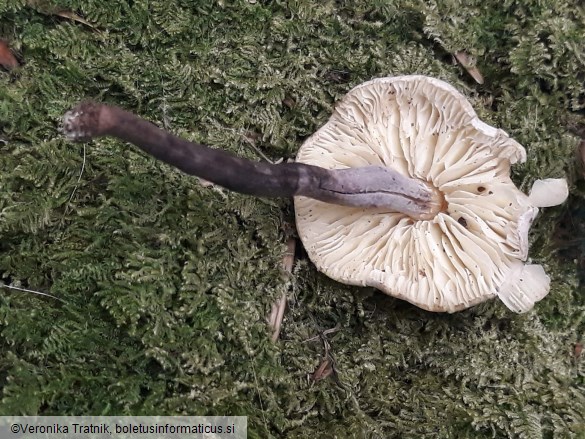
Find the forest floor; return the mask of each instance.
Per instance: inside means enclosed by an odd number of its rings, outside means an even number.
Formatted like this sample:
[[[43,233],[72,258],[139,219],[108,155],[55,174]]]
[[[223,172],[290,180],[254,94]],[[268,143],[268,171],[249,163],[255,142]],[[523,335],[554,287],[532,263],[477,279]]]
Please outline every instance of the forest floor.
[[[0,289],[0,415],[248,415],[249,437],[518,438],[585,438],[585,354],[581,354],[585,331],[585,185],[575,158],[585,130],[585,9],[568,0],[376,1],[72,0],[50,1],[0,0],[0,36],[10,49],[0,50],[0,279],[4,285],[48,293],[60,300],[4,287]],[[299,246],[291,274],[280,268],[290,239],[296,238],[292,201],[257,199],[204,185],[118,141],[105,139],[85,144],[71,144],[58,132],[62,115],[79,101],[88,98],[120,105],[182,136],[256,160],[293,159],[301,142],[328,120],[336,101],[356,85],[373,78],[419,73],[444,79],[468,97],[482,120],[505,130],[527,149],[527,162],[513,167],[512,178],[525,193],[537,178],[568,178],[571,194],[565,205],[542,210],[530,233],[530,260],[544,266],[551,279],[551,293],[528,314],[515,315],[496,299],[455,314],[432,314],[368,288],[346,287],[319,274]],[[289,301],[278,341],[272,342],[268,318],[272,305],[285,293]]]

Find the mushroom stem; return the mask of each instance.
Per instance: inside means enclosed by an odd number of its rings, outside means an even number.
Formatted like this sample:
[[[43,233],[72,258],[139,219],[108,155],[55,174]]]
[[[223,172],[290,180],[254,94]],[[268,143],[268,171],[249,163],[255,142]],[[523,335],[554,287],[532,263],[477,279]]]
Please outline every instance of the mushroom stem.
[[[442,209],[443,198],[439,191],[425,181],[406,177],[390,168],[375,166],[332,170],[300,163],[268,164],[237,157],[227,152],[184,140],[121,108],[93,102],[84,102],[65,114],[63,121],[63,132],[71,140],[84,141],[103,136],[111,136],[132,143],[154,157],[181,170],[187,174],[194,175],[236,192],[265,197],[281,197],[304,196],[332,204],[368,208],[378,208],[403,213],[415,219],[431,219]]]

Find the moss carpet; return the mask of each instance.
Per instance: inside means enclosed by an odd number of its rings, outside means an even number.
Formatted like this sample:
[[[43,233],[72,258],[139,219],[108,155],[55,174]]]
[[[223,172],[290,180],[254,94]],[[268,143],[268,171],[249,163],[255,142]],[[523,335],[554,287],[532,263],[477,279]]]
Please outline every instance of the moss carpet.
[[[585,333],[585,296],[581,280],[585,247],[585,188],[573,161],[585,110],[585,9],[569,0],[442,0],[305,1],[151,0],[0,0],[0,38],[6,39],[22,65],[12,71],[0,70],[0,278],[3,284],[47,292],[64,302],[4,288],[0,289],[0,414],[201,415],[248,415],[249,437],[520,438],[585,438],[585,359],[579,353]],[[327,120],[336,101],[352,87],[374,77],[421,73],[446,80],[468,96],[482,120],[504,129],[527,148],[529,161],[512,169],[515,182],[526,192],[536,178],[567,177],[572,193],[567,204],[542,211],[531,233],[531,259],[544,266],[553,279],[550,295],[526,315],[514,315],[496,300],[453,315],[431,314],[367,288],[346,287],[318,274],[301,250],[290,276],[280,268],[287,240],[295,234],[291,200],[263,200],[218,190],[157,162],[128,145],[107,139],[84,145],[67,143],[58,132],[61,115],[81,99],[90,98],[120,105],[180,135],[257,160],[293,158],[301,142]],[[290,297],[279,341],[272,343],[266,319],[272,305],[284,292]],[[452,56],[461,49],[474,59],[486,82],[480,86]],[[327,353],[334,362],[334,374],[315,382],[311,377]]]

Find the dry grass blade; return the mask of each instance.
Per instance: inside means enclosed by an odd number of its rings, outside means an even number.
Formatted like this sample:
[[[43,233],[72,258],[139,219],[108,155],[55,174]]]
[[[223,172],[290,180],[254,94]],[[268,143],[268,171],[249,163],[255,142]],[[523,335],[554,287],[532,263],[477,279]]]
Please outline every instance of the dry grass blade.
[[[74,13],[69,11],[63,10],[64,11],[59,11],[55,13],[55,15],[83,24],[95,30],[96,30],[96,27],[92,24],[78,15]]]
[[[61,17],[82,24],[91,28],[92,29],[97,31],[96,27],[92,24],[77,14],[54,5],[50,1],[44,0],[27,0],[27,5],[39,12],[46,15],[53,15]]]
[[[578,146],[578,158],[576,158],[580,161],[579,165],[581,172],[583,178],[585,178],[585,139],[581,140]]]
[[[273,331],[271,339],[274,343],[278,340],[280,332],[285,310],[286,309],[287,297],[284,292],[281,297],[277,302],[273,304],[269,320],[270,326],[272,327]]]
[[[283,293],[280,299],[272,305],[272,309],[269,318],[269,323],[273,331],[271,339],[274,343],[278,340],[284,315],[285,309],[286,309],[287,297],[286,293]],[[287,250],[283,258],[282,265],[284,272],[290,275],[294,264],[294,257],[296,246],[296,241],[294,238],[290,238],[287,242]]]
[[[10,285],[0,284],[0,288],[3,288],[17,291],[30,293],[41,296],[48,297],[54,299],[63,303],[67,303],[64,300],[57,297],[48,293],[46,293],[29,289]]]
[[[256,141],[260,134],[248,131],[246,134],[242,135],[242,138],[246,143],[248,145],[264,160],[269,163],[274,164],[280,163],[285,159],[281,158],[275,162],[269,158],[263,153],[261,149],[256,146]]]

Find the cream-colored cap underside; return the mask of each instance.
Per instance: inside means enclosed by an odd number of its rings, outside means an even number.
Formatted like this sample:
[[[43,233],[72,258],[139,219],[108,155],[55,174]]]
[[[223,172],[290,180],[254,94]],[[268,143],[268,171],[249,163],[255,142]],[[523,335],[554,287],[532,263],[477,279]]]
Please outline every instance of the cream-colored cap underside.
[[[538,211],[515,186],[509,176],[510,164],[525,160],[525,150],[504,132],[481,122],[465,98],[449,85],[436,79],[419,76],[376,79],[355,88],[340,102],[328,123],[304,143],[296,161],[332,169],[375,165],[391,167],[404,175],[430,182],[444,194],[448,208],[429,221],[416,221],[402,214],[376,209],[365,209],[331,205],[303,197],[295,197],[297,228],[308,254],[319,270],[334,279],[348,284],[372,286],[428,310],[454,312],[498,295],[513,310],[521,312],[529,309],[548,292],[549,280],[540,266],[524,265],[528,249],[527,232]]]

